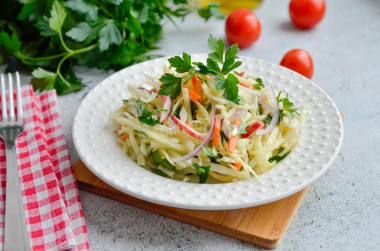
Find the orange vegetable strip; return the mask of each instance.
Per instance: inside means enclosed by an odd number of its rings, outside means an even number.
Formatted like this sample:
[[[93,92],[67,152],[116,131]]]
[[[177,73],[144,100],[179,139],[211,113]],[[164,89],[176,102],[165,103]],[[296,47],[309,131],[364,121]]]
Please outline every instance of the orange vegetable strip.
[[[213,146],[217,148],[218,148],[220,135],[221,119],[219,115],[216,115],[215,118],[215,125],[214,129]]]
[[[195,92],[189,89],[188,88],[189,94],[189,96],[200,103],[201,103],[201,96],[199,95]]]
[[[200,90],[200,85],[199,85],[201,81],[199,80],[198,79],[195,74],[194,76],[193,74],[193,78],[192,76],[191,80],[193,84],[194,91],[200,96],[202,96],[201,89]]]
[[[243,77],[245,73],[246,72],[241,72],[237,74],[238,76]]]
[[[238,169],[236,170],[240,170],[242,166],[242,163],[240,162],[232,164]]]
[[[129,138],[129,134],[125,134],[119,137],[121,140],[128,139]]]
[[[243,83],[238,83],[241,85],[247,88],[252,88],[248,85]]]
[[[228,144],[228,149],[227,149],[229,153],[233,153],[236,147],[237,143],[237,141],[239,137],[237,134],[236,136],[234,136],[230,137]],[[240,124],[240,121],[239,120],[235,120],[234,123],[238,128]]]
[[[187,122],[185,122],[185,124],[192,128],[193,127],[191,123]]]

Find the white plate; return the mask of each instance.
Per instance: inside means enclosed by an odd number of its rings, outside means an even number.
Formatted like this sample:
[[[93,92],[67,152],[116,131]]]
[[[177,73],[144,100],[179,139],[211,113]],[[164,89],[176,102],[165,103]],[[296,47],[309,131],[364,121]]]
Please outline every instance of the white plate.
[[[134,65],[117,72],[103,81],[92,90],[85,98],[78,109],[73,124],[73,138],[76,149],[80,157],[85,164],[95,175],[108,184],[121,191],[138,198],[155,203],[181,208],[209,210],[242,208],[264,204],[286,197],[299,191],[312,183],[326,171],[339,152],[343,139],[343,124],[339,111],[327,94],[311,81],[292,71],[274,64],[251,58],[241,57],[243,63],[240,69],[248,73],[254,73],[256,77],[262,78],[264,82],[273,86],[276,92],[289,93],[289,97],[297,107],[309,106],[310,110],[302,128],[302,142],[293,150],[291,154],[270,171],[260,176],[260,181],[249,180],[223,184],[196,184],[177,181],[161,177],[139,166],[122,153],[120,146],[115,141],[113,128],[109,120],[109,112],[116,109],[122,105],[122,99],[128,98],[127,83],[139,84],[144,82],[144,73],[152,76],[162,74],[163,64],[167,62],[167,58],[161,58]],[[195,61],[204,61],[207,54],[194,54],[191,58]]]

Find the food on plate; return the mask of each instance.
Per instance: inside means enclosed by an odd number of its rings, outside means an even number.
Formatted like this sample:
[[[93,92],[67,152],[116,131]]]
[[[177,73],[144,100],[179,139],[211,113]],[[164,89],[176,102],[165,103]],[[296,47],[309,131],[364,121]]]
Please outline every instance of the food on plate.
[[[146,83],[140,86],[130,84],[128,88],[131,97],[124,99],[121,107],[109,115],[114,123],[116,138],[121,145],[123,151],[140,165],[159,175],[183,181],[205,183],[230,182],[254,178],[272,168],[289,154],[300,141],[301,123],[304,113],[291,102],[288,94],[280,92],[275,94],[273,88],[262,79],[241,71],[236,71],[243,63],[237,58],[238,46],[233,45],[224,52],[225,42],[210,36],[207,44],[212,51],[205,62],[192,62],[191,56],[185,53],[181,56],[175,56],[168,59],[170,66],[164,66],[163,74],[159,76],[146,76]]]
[[[296,27],[303,29],[308,29],[312,28],[318,24],[323,18],[326,10],[326,5],[324,0],[291,0],[289,6],[289,13],[291,20]]]
[[[237,9],[230,14],[227,19],[225,25],[226,38],[230,44],[238,44],[239,48],[245,48],[250,46],[259,39],[261,31],[261,25],[259,20],[256,16],[251,10],[245,9]]]
[[[310,79],[312,78],[314,70],[314,67],[312,58],[309,53],[304,50],[300,49],[295,49],[288,51],[284,56],[280,63],[280,65],[288,68]]]

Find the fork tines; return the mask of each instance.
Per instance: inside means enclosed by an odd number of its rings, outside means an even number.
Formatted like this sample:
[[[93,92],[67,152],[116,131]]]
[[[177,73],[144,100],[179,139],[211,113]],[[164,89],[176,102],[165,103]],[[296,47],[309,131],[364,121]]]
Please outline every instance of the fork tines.
[[[23,115],[22,112],[21,90],[20,83],[20,77],[18,72],[15,72],[14,77],[15,75],[16,81],[16,87],[17,115],[17,119],[16,121],[15,114],[14,98],[13,89],[13,77],[11,73],[8,73],[8,101],[9,107],[7,107],[6,97],[7,97],[5,85],[6,80],[5,82],[6,77],[2,73],[0,77],[1,83],[0,90],[1,88],[1,100],[2,118],[2,122],[22,122]],[[8,113],[7,111],[9,111],[9,115]]]

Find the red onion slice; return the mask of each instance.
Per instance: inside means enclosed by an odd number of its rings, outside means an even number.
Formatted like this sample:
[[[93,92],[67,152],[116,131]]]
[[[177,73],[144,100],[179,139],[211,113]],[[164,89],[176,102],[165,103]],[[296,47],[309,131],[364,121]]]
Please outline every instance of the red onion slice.
[[[152,93],[152,91],[147,89],[143,87],[138,87],[138,90],[145,91],[149,93]]]
[[[143,75],[154,85],[157,90],[161,89],[160,88],[159,84],[148,75],[146,74]]]
[[[263,106],[268,110],[272,112],[274,111],[273,107],[270,106],[270,105],[263,101],[264,98],[265,100],[266,96],[264,96],[258,99],[258,103],[259,103]]]
[[[271,122],[267,128],[256,131],[257,136],[258,135],[263,135],[271,132],[275,127],[278,121],[279,117],[279,108],[277,100],[272,87],[270,85],[271,91],[271,96],[273,104],[273,114]]]
[[[232,122],[234,122],[236,119],[242,121],[244,120],[247,114],[248,110],[246,109],[238,109],[236,110],[235,110],[233,114],[229,117],[229,121]]]
[[[199,146],[189,153],[183,156],[177,158],[173,158],[172,161],[175,162],[179,162],[188,160],[200,153],[200,150],[201,152],[203,146],[207,145],[212,138],[214,132],[215,122],[215,107],[212,101],[211,100],[212,108],[212,112],[211,121],[212,119],[211,127],[206,137],[202,143]]]
[[[163,98],[164,102],[163,109],[167,110],[161,113],[161,117],[160,118],[159,123],[162,123],[169,115],[171,111],[172,105],[172,101],[170,96],[169,95],[167,96],[161,96],[159,97]]]

